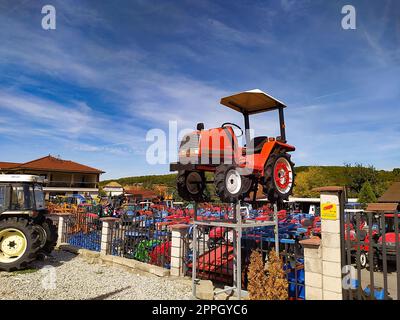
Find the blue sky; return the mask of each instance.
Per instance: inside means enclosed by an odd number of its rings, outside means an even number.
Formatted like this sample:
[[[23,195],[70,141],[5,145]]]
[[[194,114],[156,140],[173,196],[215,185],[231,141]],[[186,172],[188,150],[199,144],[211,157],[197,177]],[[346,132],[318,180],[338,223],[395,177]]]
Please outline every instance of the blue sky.
[[[179,128],[193,128],[197,122],[205,122],[206,128],[214,127],[231,120],[242,126],[242,119],[234,112],[218,105],[221,97],[239,91],[260,88],[286,103],[287,140],[298,148],[292,157],[297,165],[339,165],[356,162],[375,165],[379,170],[400,167],[400,1],[293,1],[289,0],[259,1],[54,1],[2,1],[0,6],[0,161],[28,161],[50,153],[102,169],[107,172],[103,178],[150,174],[168,173],[168,165],[149,165],[144,154],[150,143],[145,141],[146,132],[153,128],[167,129],[169,120],[178,121]],[[252,121],[257,135],[272,134],[276,129],[276,116],[264,113]],[[53,4],[57,11],[57,29],[48,31],[41,29],[41,7],[46,4]],[[357,10],[357,30],[343,30],[341,26],[341,7],[351,3]]]

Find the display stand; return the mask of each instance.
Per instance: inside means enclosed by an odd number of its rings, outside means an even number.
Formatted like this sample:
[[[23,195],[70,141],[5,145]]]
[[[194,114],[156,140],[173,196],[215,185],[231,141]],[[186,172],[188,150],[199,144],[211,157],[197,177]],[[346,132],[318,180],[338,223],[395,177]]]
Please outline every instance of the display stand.
[[[233,244],[234,250],[233,273],[233,286],[213,293],[216,295],[226,292],[236,291],[237,297],[240,301],[242,293],[241,286],[242,288],[241,277],[242,270],[241,247],[242,230],[248,228],[254,228],[268,226],[274,226],[275,242],[275,249],[278,255],[279,253],[279,241],[278,228],[277,205],[274,204],[274,221],[262,221],[264,222],[256,221],[252,222],[248,221],[243,221],[241,214],[241,206],[239,201],[234,207],[234,217],[233,222],[219,221],[197,221],[197,213],[198,205],[196,202],[194,207],[193,246],[192,278],[192,293],[194,298],[196,298],[196,284],[199,280],[197,277],[197,248],[198,226],[219,227],[225,227],[233,230]]]

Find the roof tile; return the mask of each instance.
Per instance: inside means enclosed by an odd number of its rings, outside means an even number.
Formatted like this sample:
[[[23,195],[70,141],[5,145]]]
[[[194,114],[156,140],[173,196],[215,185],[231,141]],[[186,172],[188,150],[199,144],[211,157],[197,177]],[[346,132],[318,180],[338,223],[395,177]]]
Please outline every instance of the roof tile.
[[[4,168],[15,170],[23,169],[42,170],[58,171],[67,172],[91,173],[95,173],[99,174],[104,173],[103,171],[84,165],[68,160],[63,160],[50,155],[45,157],[24,163],[21,164],[17,163],[12,163],[0,162],[0,169],[1,168],[6,169]],[[1,165],[3,163],[3,168]]]

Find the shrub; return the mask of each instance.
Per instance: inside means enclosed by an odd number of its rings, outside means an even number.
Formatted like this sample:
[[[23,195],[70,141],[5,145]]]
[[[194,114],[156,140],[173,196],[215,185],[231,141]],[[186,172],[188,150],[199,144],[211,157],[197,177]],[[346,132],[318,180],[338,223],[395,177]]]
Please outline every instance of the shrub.
[[[278,256],[274,250],[270,250],[269,257],[267,267],[267,277],[266,281],[267,291],[267,300],[288,300],[288,283],[283,266],[282,259]]]
[[[253,250],[250,257],[250,261],[248,275],[248,288],[249,296],[250,300],[267,300],[267,278],[265,273],[264,266],[262,259],[262,255],[258,250]]]
[[[248,291],[250,300],[284,300],[288,299],[288,283],[283,267],[282,261],[273,249],[270,251],[268,260],[267,269],[266,270],[262,259],[262,255],[258,250],[253,250],[250,257],[250,262],[248,274]]]

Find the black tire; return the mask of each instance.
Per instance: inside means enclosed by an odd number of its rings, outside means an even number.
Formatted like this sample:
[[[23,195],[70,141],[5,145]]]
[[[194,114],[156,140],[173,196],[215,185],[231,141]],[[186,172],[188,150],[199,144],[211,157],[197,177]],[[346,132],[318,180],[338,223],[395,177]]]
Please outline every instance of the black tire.
[[[208,239],[207,241],[207,245],[208,249],[214,249],[216,246],[216,241],[213,239]]]
[[[381,269],[382,262],[381,264],[381,259],[379,259],[378,253],[374,253],[373,258],[373,265],[374,271],[381,271],[382,267]]]
[[[251,185],[251,181],[249,177],[241,175],[240,174],[237,167],[234,165],[226,165],[222,164],[217,167],[215,173],[214,181],[216,193],[222,202],[229,203],[235,203],[244,198],[244,193],[248,192]],[[228,177],[233,171],[236,171],[237,180],[240,176],[240,181],[236,180],[237,183],[239,181],[240,185],[237,184],[236,190],[230,192],[228,185],[229,181],[227,181]]]
[[[205,202],[209,199],[208,198],[205,193],[206,187],[206,180],[204,172],[194,171],[179,171],[177,178],[177,188],[179,196],[184,200],[188,201]],[[197,183],[191,183],[191,179],[193,181],[197,181]]]
[[[46,241],[44,245],[41,249],[44,253],[49,254],[53,251],[57,243],[58,237],[58,231],[52,220],[48,218],[46,218],[44,222],[40,225],[44,230],[46,234]]]
[[[366,267],[368,263],[368,257],[366,253],[367,252],[361,251],[360,253],[359,262],[360,266],[362,269],[366,268]]]
[[[6,229],[15,229],[22,233],[26,240],[26,246],[25,250],[18,259],[8,262],[0,261],[0,269],[8,272],[22,269],[26,267],[31,261],[35,260],[37,253],[40,248],[40,239],[38,231],[35,228],[32,220],[25,218],[21,218],[13,217],[0,220],[0,232]],[[0,240],[0,246],[3,240],[2,237]],[[1,250],[0,254],[2,254]]]
[[[294,164],[291,160],[291,156],[287,153],[280,150],[281,149],[276,149],[270,156],[267,161],[264,167],[263,192],[267,196],[269,201],[273,202],[285,200],[288,200],[289,196],[292,194],[295,180],[294,168]],[[274,176],[274,168],[278,162],[285,162],[291,168],[289,168],[292,174],[292,180],[289,184],[286,190],[282,191],[282,189],[278,186]]]

